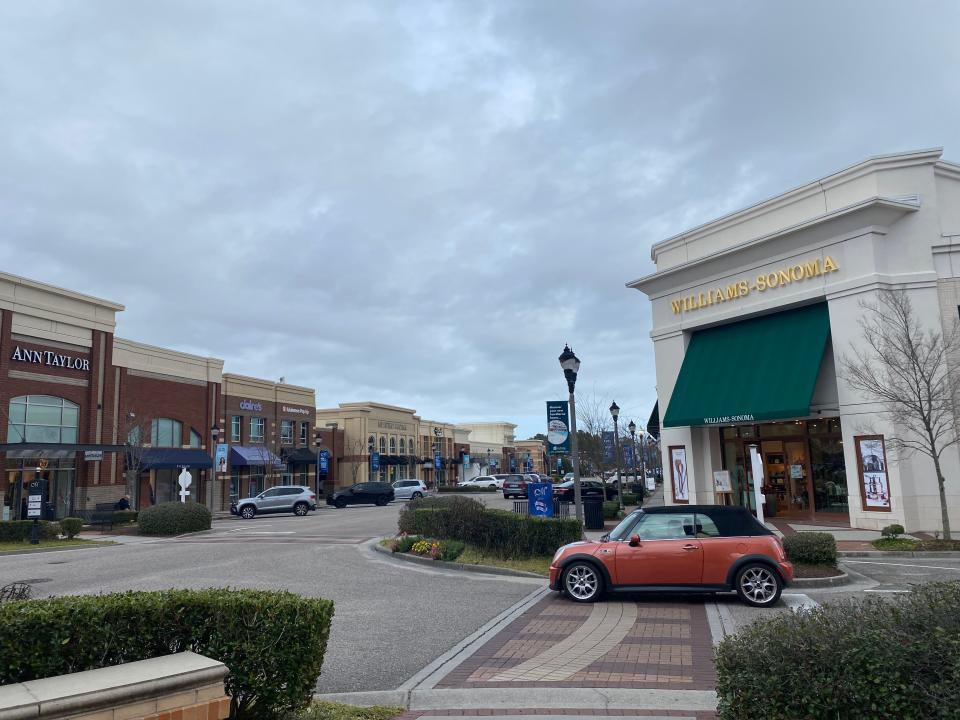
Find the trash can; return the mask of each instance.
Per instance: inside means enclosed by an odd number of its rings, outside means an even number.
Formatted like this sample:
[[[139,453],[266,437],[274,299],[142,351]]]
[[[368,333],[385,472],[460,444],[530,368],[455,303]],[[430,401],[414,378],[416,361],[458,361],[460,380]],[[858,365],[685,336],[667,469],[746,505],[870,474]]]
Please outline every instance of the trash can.
[[[584,525],[586,530],[603,530],[604,526],[603,509],[603,501],[601,497],[597,496],[590,496],[582,498],[584,517]]]

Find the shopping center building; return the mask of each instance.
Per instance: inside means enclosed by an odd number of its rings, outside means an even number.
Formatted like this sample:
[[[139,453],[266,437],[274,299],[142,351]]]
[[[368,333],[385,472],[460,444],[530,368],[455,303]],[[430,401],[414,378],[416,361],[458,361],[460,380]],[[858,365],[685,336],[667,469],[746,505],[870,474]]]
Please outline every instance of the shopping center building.
[[[870,530],[901,522],[908,530],[935,530],[941,526],[938,487],[932,460],[919,453],[895,455],[889,440],[902,434],[874,400],[859,393],[845,380],[841,360],[865,346],[859,321],[884,290],[904,290],[923,326],[934,333],[952,329],[960,312],[960,166],[942,160],[940,149],[872,158],[760,203],[655,244],[651,251],[656,273],[627,284],[645,293],[651,301],[658,401],[662,416],[662,451],[667,503],[756,504],[751,457],[754,447],[764,474],[760,491],[766,515],[817,521],[832,521]],[[952,445],[941,458],[952,515],[960,513],[960,452]]]

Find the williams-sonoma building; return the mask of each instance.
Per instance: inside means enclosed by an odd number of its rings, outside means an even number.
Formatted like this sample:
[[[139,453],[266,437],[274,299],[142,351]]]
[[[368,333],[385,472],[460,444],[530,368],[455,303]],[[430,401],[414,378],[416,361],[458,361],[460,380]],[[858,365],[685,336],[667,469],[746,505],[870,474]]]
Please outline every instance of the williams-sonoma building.
[[[960,166],[942,160],[940,149],[876,157],[653,245],[651,253],[657,272],[627,285],[650,297],[659,407],[665,409],[661,442],[667,503],[727,503],[754,507],[753,452],[763,471],[761,494],[767,515],[846,524],[874,530],[898,521],[909,530],[934,530],[941,524],[938,488],[932,461],[920,454],[895,457],[888,441],[899,432],[871,399],[860,395],[842,378],[840,359],[861,347],[862,304],[874,302],[883,289],[905,289],[920,320],[931,331],[949,330],[960,314]],[[941,458],[952,514],[960,514],[960,454],[954,445]]]

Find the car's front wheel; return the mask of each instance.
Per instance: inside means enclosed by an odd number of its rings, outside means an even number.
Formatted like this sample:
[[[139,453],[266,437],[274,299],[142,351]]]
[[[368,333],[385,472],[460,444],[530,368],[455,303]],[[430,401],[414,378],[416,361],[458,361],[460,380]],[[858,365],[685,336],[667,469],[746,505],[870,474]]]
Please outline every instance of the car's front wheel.
[[[256,508],[252,505],[247,505],[242,507],[239,514],[244,519],[250,519],[254,518],[256,514]]]
[[[300,502],[294,505],[293,511],[295,515],[300,516],[306,516],[309,511],[309,505],[304,502]]]
[[[760,563],[749,563],[739,570],[736,577],[736,591],[741,600],[747,604],[756,607],[768,607],[776,603],[780,597],[783,589],[783,582],[778,573],[767,565]]]
[[[586,603],[596,601],[603,592],[603,581],[597,569],[591,564],[587,562],[574,562],[563,573],[563,587],[565,592],[573,601]]]

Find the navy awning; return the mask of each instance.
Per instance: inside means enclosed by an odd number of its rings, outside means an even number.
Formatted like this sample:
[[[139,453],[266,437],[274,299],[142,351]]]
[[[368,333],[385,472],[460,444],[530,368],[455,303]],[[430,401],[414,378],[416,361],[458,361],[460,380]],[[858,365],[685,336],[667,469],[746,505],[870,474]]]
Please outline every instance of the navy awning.
[[[203,450],[196,448],[143,448],[140,452],[140,470],[161,469],[172,469],[180,467],[205,468],[210,468],[214,465],[211,457]]]
[[[248,447],[233,445],[230,448],[230,461],[231,467],[248,466],[264,466],[271,465],[275,467],[284,467],[286,463],[281,459],[264,447],[258,446]]]
[[[316,464],[317,460],[317,455],[311,450],[306,448],[287,449],[283,454],[286,461],[292,465],[297,465]]]

